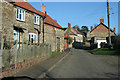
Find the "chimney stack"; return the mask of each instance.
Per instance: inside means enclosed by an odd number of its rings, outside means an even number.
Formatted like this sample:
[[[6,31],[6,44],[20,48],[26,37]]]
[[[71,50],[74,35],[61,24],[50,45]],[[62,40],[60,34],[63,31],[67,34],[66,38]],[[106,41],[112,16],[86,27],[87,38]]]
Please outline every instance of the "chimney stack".
[[[26,2],[27,2],[27,0],[23,0]]]
[[[46,9],[45,5],[43,3],[41,7],[41,12],[45,13]]]
[[[71,24],[69,22],[68,24],[68,28],[70,31],[71,28]]]
[[[93,26],[91,26],[91,32],[93,30]]]
[[[100,23],[104,23],[104,18],[102,18],[104,17],[100,18]]]
[[[115,29],[114,27],[114,31],[115,33]]]

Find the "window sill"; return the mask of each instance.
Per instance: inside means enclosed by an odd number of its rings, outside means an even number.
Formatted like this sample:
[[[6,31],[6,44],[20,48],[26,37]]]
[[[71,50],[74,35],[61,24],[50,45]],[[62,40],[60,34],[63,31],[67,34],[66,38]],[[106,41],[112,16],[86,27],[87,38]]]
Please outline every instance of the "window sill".
[[[33,24],[39,26],[39,24],[35,24],[35,23]]]
[[[25,21],[20,20],[16,19],[18,21],[26,23],[25,22]]]

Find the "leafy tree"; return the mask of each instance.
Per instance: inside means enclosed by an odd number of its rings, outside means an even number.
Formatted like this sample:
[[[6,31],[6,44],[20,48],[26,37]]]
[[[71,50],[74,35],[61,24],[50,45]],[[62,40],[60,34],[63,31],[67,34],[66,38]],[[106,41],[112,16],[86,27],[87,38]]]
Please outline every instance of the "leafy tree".
[[[68,37],[63,38],[66,39],[68,44],[71,44],[72,43],[72,39],[69,37]]]
[[[82,26],[80,31],[84,34],[85,37],[87,37],[87,33],[89,30],[87,26]]]
[[[76,26],[73,26],[73,28],[78,30],[80,33],[81,31],[78,25],[74,25]]]
[[[87,26],[82,26],[81,29],[82,32],[88,32],[89,30]]]

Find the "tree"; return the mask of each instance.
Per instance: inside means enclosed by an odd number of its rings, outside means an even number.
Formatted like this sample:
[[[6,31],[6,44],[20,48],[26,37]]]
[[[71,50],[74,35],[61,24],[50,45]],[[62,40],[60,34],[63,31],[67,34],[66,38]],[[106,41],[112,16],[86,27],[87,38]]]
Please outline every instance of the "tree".
[[[87,26],[82,26],[80,31],[84,32],[88,32],[89,31]]]
[[[89,30],[87,26],[82,26],[80,31],[84,34],[85,37],[87,37],[87,33]]]
[[[67,44],[71,44],[72,43],[72,39],[69,37],[67,37],[63,38],[67,40]]]
[[[72,27],[80,32],[80,29],[78,25],[74,25],[76,26],[74,26]]]

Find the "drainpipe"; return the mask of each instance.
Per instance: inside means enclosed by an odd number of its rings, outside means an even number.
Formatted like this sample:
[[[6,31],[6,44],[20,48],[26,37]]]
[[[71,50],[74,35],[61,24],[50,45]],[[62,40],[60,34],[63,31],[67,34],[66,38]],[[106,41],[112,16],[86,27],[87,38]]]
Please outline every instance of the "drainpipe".
[[[44,24],[45,22],[44,21],[46,17],[46,10],[45,12],[45,16],[42,16],[43,20],[43,44],[44,42]]]

